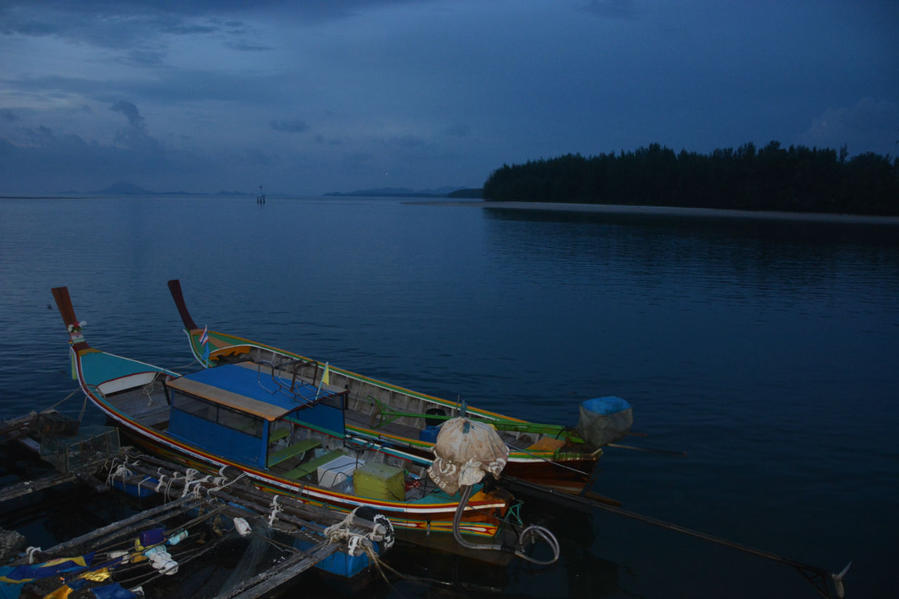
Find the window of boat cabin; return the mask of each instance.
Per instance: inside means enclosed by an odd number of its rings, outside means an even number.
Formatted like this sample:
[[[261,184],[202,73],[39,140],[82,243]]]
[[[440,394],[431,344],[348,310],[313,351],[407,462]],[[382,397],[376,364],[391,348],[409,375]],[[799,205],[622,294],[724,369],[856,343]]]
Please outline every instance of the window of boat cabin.
[[[172,404],[174,408],[207,421],[218,424],[261,439],[264,431],[264,424],[261,418],[223,406],[218,405],[183,393],[179,391],[173,390],[172,395]]]
[[[264,427],[262,419],[245,413],[222,406],[218,406],[218,423],[222,425],[251,435],[261,439],[263,435]]]

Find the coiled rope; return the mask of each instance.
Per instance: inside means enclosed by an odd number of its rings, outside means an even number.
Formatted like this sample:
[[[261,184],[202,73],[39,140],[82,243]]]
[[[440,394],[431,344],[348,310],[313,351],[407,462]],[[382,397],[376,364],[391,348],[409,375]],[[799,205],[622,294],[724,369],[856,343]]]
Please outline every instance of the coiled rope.
[[[359,506],[347,515],[343,520],[328,527],[324,530],[324,535],[330,543],[337,543],[346,544],[348,554],[352,557],[365,553],[376,567],[382,578],[389,583],[388,579],[381,566],[381,562],[374,546],[374,542],[380,542],[385,549],[392,547],[395,540],[395,534],[393,526],[389,519],[382,514],[375,514],[373,518],[375,525],[370,532],[363,534],[355,532],[351,529],[359,509],[366,506]]]
[[[549,565],[555,563],[560,555],[560,547],[558,541],[551,531],[542,526],[532,525],[526,527],[519,533],[516,545],[512,551],[515,556],[532,563],[539,565]],[[460,529],[461,518],[465,508],[468,504],[473,488],[472,486],[464,486],[458,506],[454,516],[452,530],[454,539],[462,546],[468,549],[479,550],[508,551],[510,549],[500,544],[489,544],[471,543],[462,537]],[[539,560],[530,556],[525,553],[525,548],[539,540],[545,541],[554,555],[550,560]]]

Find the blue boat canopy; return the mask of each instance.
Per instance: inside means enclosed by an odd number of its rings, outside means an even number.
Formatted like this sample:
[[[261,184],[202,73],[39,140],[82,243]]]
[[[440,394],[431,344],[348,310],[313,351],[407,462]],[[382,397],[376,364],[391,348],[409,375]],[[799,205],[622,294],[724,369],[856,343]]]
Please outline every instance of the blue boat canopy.
[[[168,381],[169,387],[227,407],[258,416],[270,422],[278,419],[290,412],[313,404],[315,400],[331,395],[331,391],[318,388],[310,384],[283,378],[263,370],[258,370],[255,364],[229,364],[214,368],[206,369]]]

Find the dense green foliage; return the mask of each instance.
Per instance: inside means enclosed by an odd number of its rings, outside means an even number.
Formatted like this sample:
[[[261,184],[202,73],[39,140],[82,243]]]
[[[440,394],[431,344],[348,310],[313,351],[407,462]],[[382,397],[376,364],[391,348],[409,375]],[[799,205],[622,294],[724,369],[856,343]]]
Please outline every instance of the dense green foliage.
[[[848,158],[845,147],[841,151],[793,146],[784,149],[779,142],[773,141],[758,150],[751,142],[736,149],[718,149],[709,154],[682,151],[678,153],[656,144],[629,152],[602,154],[586,158],[578,154],[502,167],[491,174],[484,186],[484,197],[489,200],[654,205],[737,209],[899,215],[899,159],[891,161],[889,156],[867,153]]]

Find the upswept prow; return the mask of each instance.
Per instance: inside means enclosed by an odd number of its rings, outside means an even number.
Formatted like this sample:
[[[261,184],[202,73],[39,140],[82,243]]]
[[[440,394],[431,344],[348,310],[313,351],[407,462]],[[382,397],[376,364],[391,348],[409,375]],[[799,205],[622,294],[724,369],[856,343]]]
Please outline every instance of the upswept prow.
[[[192,354],[205,369],[230,364],[250,365],[270,377],[286,377],[292,384],[303,383],[317,387],[324,383],[346,392],[346,429],[349,441],[363,447],[375,446],[400,458],[427,465],[433,460],[433,445],[442,424],[464,412],[471,418],[489,423],[497,429],[510,450],[507,473],[568,493],[579,494],[592,482],[596,463],[603,452],[602,445],[618,439],[605,437],[587,443],[581,431],[561,425],[531,422],[405,388],[344,369],[329,362],[310,358],[297,353],[206,327],[198,328],[187,310],[179,280],[170,280],[168,286],[183,321]],[[609,427],[609,414],[614,411],[626,411],[625,429],[630,427],[630,407],[622,398],[593,399],[587,408],[600,403],[604,410],[591,409],[589,414],[603,431],[615,430],[615,435],[623,435],[621,423]]]
[[[199,328],[192,318],[186,306],[179,279],[168,280],[168,287],[178,310],[185,328],[189,331]]]
[[[59,312],[69,333],[71,345],[75,351],[79,351],[89,349],[89,345],[84,338],[82,329],[85,323],[78,321],[67,287],[55,287],[51,290]]]
[[[228,363],[182,376],[170,370],[87,346],[66,288],[57,288],[52,291],[63,320],[69,330],[73,373],[88,400],[108,417],[130,444],[211,475],[227,465],[239,469],[259,487],[277,494],[289,494],[305,502],[324,504],[348,512],[364,504],[390,516],[396,525],[406,530],[426,533],[451,532],[461,500],[444,492],[427,478],[426,465],[409,462],[369,443],[362,447],[347,439],[345,420],[346,390],[325,384],[314,385],[282,372],[262,372],[258,366],[245,362]],[[479,487],[465,507],[460,531],[486,540],[498,534],[513,498],[506,492]],[[219,341],[228,344],[238,340],[219,334]]]

